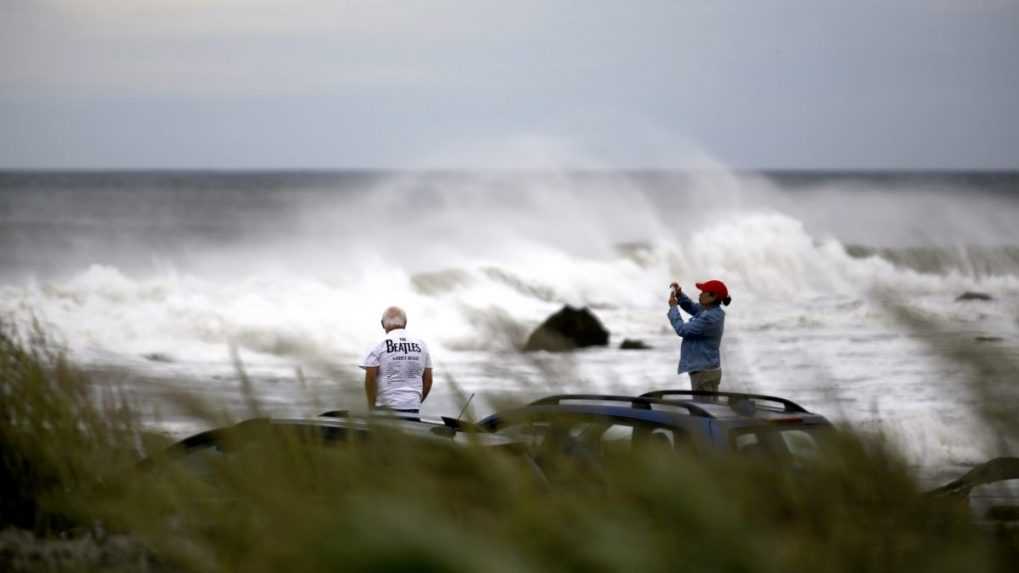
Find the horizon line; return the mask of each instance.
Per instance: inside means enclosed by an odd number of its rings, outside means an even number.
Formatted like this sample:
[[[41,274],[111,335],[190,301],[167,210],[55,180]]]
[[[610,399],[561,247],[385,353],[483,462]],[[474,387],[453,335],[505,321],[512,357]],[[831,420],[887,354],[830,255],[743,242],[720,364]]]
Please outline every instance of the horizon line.
[[[0,167],[0,174],[50,174],[57,175],[122,174],[127,175],[140,174],[264,175],[298,175],[383,174],[402,173],[435,174],[488,173],[524,174],[568,173],[573,174],[659,174],[682,173],[782,174],[909,175],[941,175],[962,174],[985,175],[1019,175],[1019,167],[985,168],[950,168],[944,167],[922,168],[911,167],[907,168],[881,167],[868,168],[854,167],[849,168],[793,167],[688,167],[565,167]]]

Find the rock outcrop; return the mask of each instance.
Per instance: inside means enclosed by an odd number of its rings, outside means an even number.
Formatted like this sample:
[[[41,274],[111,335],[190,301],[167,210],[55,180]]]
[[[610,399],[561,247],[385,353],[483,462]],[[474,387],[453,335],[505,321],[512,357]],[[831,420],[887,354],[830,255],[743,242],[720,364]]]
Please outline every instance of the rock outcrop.
[[[653,348],[641,340],[635,339],[624,339],[620,345],[619,348],[623,350],[647,350]]]
[[[989,294],[981,292],[967,291],[960,295],[954,300],[958,301],[992,301],[993,297]]]
[[[609,341],[609,333],[589,309],[585,308],[576,309],[570,306],[565,307],[549,317],[530,335],[523,349],[525,351],[543,350],[557,352],[575,350],[573,349],[595,346],[606,346]]]

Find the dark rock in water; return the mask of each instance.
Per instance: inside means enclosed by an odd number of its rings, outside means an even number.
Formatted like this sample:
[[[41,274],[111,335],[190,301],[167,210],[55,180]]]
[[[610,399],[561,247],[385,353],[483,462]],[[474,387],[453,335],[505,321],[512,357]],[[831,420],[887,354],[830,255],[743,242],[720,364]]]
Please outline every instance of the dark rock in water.
[[[169,363],[174,362],[174,359],[168,355],[161,353],[149,353],[141,356],[150,361],[156,362]]]
[[[978,342],[1000,342],[1004,340],[1003,338],[994,336],[978,336],[974,338]]]
[[[990,301],[994,300],[990,294],[979,292],[972,291],[968,291],[958,296],[955,300],[958,301]]]
[[[653,348],[641,340],[631,339],[624,339],[620,345],[619,348],[623,350],[645,350]]]
[[[595,316],[586,308],[576,309],[568,305],[544,321],[529,337],[523,351],[545,350],[550,351],[564,351],[593,346],[607,346],[609,339],[609,333]]]

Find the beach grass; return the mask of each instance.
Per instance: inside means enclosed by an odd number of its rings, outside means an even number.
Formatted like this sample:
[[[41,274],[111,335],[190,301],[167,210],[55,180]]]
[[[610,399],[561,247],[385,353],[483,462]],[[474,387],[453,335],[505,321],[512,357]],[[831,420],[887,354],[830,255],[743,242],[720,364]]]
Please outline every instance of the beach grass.
[[[1015,530],[976,525],[964,500],[925,495],[910,467],[886,441],[841,431],[832,448],[812,465],[794,471],[755,459],[638,450],[608,460],[595,472],[566,460],[547,483],[517,454],[474,445],[450,447],[380,430],[374,439],[326,447],[297,435],[270,433],[233,455],[210,461],[197,472],[159,453],[166,440],[147,433],[125,396],[93,384],[37,328],[25,335],[4,324],[0,329],[0,485],[0,570],[49,571],[422,571],[426,572],[623,571],[1012,571],[1019,553]],[[144,456],[155,460],[144,468],[136,463]],[[248,406],[258,409],[256,395]]]

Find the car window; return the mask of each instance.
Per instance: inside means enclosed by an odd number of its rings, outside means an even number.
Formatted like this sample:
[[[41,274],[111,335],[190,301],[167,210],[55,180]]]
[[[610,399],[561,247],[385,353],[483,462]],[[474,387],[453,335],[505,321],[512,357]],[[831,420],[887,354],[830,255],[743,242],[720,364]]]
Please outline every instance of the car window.
[[[743,452],[756,448],[760,446],[760,440],[757,434],[752,432],[748,432],[736,436],[734,442],[735,449],[738,451]]]
[[[601,436],[602,442],[632,442],[634,430],[633,426],[621,424],[614,424],[605,429]]]
[[[734,443],[734,447],[736,451],[743,455],[757,457],[766,457],[774,455],[774,448],[770,441],[766,432],[749,431],[736,436]]]
[[[633,444],[634,428],[632,425],[620,424],[612,424],[605,429],[601,434],[600,439],[602,452],[607,455],[622,454],[631,450]]]
[[[607,455],[620,454],[631,451],[635,447],[642,447],[657,448],[663,451],[673,451],[679,443],[686,443],[685,434],[678,429],[640,422],[626,422],[618,421],[608,424],[589,424],[586,433],[594,432],[602,452]]]
[[[673,449],[676,445],[676,440],[675,431],[663,428],[655,428],[648,434],[648,445],[655,447],[660,447],[664,449]]]
[[[660,448],[666,451],[674,450],[678,442],[685,443],[685,435],[679,430],[659,425],[625,420],[616,420],[606,417],[557,417],[550,420],[527,420],[501,427],[499,432],[534,449],[545,447],[560,451],[570,452],[579,449],[593,453],[598,452],[604,455],[620,454],[631,451],[635,444]]]
[[[785,457],[803,461],[815,460],[823,447],[823,436],[831,429],[827,426],[806,426],[792,427],[756,426],[758,427],[741,428],[733,431],[730,438],[731,445],[736,452],[747,455],[759,455]]]
[[[550,426],[549,422],[539,421],[528,421],[514,424],[500,428],[499,433],[530,448],[538,448],[543,444]]]
[[[606,425],[604,422],[598,422],[586,421],[584,422],[577,422],[569,425],[567,432],[570,438],[578,440],[590,440],[598,436]]]
[[[816,459],[819,452],[818,442],[812,434],[804,430],[798,429],[786,429],[778,432],[784,444],[786,449],[793,457],[802,459],[811,460]]]

